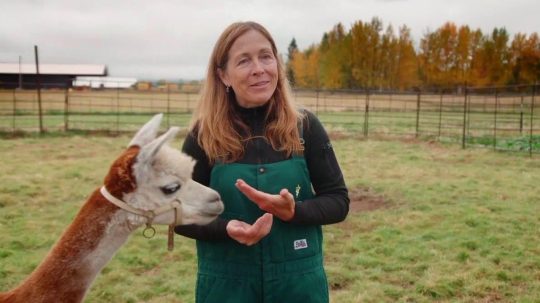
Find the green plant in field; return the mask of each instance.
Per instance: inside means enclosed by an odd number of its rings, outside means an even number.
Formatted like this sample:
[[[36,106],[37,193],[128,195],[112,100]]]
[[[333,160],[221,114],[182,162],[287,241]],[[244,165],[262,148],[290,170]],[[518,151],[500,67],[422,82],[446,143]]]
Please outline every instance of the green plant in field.
[[[523,136],[516,138],[496,138],[492,136],[472,137],[467,137],[467,144],[472,145],[478,145],[488,147],[494,147],[501,150],[520,151],[540,151],[540,135],[535,135],[531,136]]]
[[[539,150],[540,152],[540,135],[537,135],[533,136],[526,136],[514,139],[509,139],[504,141],[505,146],[509,149],[514,150],[528,150],[530,149],[535,150]]]

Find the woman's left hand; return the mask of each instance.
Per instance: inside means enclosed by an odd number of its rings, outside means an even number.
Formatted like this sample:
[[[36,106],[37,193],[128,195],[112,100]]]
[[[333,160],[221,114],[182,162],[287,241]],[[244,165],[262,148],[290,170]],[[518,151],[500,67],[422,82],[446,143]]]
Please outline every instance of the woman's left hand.
[[[259,206],[259,208],[275,216],[284,221],[288,221],[293,218],[295,210],[295,204],[293,196],[287,189],[282,189],[279,195],[274,195],[263,192],[256,189],[247,184],[243,179],[238,179],[235,184],[238,189],[252,201]]]

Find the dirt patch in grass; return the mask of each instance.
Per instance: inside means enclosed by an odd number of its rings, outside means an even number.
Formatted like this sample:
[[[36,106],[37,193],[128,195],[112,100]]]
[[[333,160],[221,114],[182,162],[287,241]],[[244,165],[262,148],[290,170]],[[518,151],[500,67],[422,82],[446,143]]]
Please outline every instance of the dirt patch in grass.
[[[504,297],[500,294],[496,292],[494,292],[487,295],[487,296],[481,299],[477,302],[485,303],[500,302],[504,301]]]
[[[349,207],[351,212],[364,212],[376,210],[382,208],[386,208],[390,206],[390,202],[383,196],[374,192],[371,188],[350,188],[349,191],[350,205]]]
[[[336,141],[338,140],[350,138],[352,136],[349,134],[344,132],[334,131],[329,131],[328,134],[330,140],[332,141]]]

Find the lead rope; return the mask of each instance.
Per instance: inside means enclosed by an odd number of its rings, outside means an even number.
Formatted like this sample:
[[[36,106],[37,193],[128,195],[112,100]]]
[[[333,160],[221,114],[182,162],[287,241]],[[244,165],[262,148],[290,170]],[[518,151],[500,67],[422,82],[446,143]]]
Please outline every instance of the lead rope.
[[[172,251],[174,248],[174,227],[175,223],[171,224],[170,224],[168,228],[168,251]],[[177,222],[177,212],[175,207],[174,210],[174,222]]]

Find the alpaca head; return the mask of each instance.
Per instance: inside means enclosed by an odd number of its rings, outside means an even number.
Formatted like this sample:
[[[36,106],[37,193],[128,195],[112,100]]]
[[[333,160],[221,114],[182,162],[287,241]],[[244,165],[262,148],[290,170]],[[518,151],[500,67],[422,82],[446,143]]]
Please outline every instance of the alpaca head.
[[[173,127],[161,136],[156,137],[162,117],[162,113],[155,116],[140,129],[128,145],[128,149],[113,164],[105,181],[105,187],[111,195],[123,201],[131,208],[138,210],[156,212],[150,223],[144,216],[132,214],[128,217],[133,224],[140,225],[144,223],[165,224],[207,224],[216,218],[223,211],[224,206],[217,192],[196,182],[191,178],[195,161],[190,157],[168,146],[167,142],[174,138],[180,128]]]

